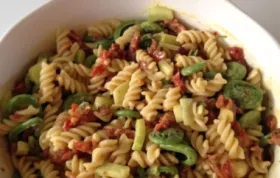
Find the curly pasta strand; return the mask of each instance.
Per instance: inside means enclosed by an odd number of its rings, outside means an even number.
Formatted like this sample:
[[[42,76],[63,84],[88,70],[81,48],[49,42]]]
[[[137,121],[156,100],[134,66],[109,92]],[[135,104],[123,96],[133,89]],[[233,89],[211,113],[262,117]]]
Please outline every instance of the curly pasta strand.
[[[107,68],[108,71],[112,73],[118,72],[122,71],[125,67],[129,65],[129,62],[125,60],[119,59],[113,59],[111,62],[111,63]]]
[[[207,60],[207,67],[208,71],[213,72],[217,72],[217,73],[226,71],[227,69],[227,67],[225,63],[224,64],[224,59],[222,58],[217,58],[219,59],[211,60]]]
[[[130,43],[130,42],[132,39],[135,33],[138,33],[136,32],[140,33],[140,27],[137,23],[136,25],[130,27],[126,30],[124,31],[123,35],[116,39],[115,42],[117,44],[119,44],[121,49],[124,49],[125,45],[129,43]]]
[[[199,63],[205,62],[206,61],[201,58],[202,57],[196,56],[187,56],[179,54],[176,54],[175,58],[176,64],[176,66],[180,68],[187,67],[194,64]]]
[[[102,74],[94,76],[94,77],[90,79],[89,85],[87,87],[90,94],[95,94],[99,91],[99,87],[100,87],[104,84],[105,80],[106,76],[107,78],[108,72],[106,71],[102,73]]]
[[[218,48],[217,41],[216,39],[209,39],[205,42],[204,47],[204,49],[208,58],[212,60],[216,60],[222,58],[222,54],[223,53],[219,52]]]
[[[15,120],[7,119],[3,119],[0,123],[0,135],[3,136],[9,134],[10,131],[17,126],[23,122],[25,121],[23,120]]]
[[[181,97],[181,93],[180,88],[176,87],[174,88],[169,88],[169,89],[166,95],[166,99],[164,101],[163,106],[163,110],[166,111],[172,111],[174,106],[178,104],[179,104],[179,100]]]
[[[261,160],[257,157],[259,157],[259,155],[253,154],[251,154],[249,158],[249,166],[250,166],[256,171],[259,173],[266,174],[264,173],[268,173],[268,169],[271,164],[271,162],[269,161],[265,161]]]
[[[160,88],[161,90],[163,86],[162,81],[158,80],[160,81],[151,81],[151,82],[147,84],[147,88],[148,88],[150,92],[157,93],[158,90],[159,92]]]
[[[63,69],[57,77],[57,80],[60,86],[63,87],[67,90],[71,91],[72,93],[81,92],[86,92],[87,90],[86,86],[82,83],[81,83],[78,81],[70,77],[69,74],[68,75]]]
[[[129,139],[125,134],[122,134],[119,140],[118,147],[114,152],[113,151],[109,158],[110,161],[117,164],[121,164],[126,165],[128,161],[129,153],[131,149],[133,143],[133,139]]]
[[[261,79],[262,77],[260,72],[259,69],[253,69],[248,75],[246,79],[248,82],[256,86],[257,87],[261,87]]]
[[[16,160],[16,164],[15,165],[19,172],[22,178],[37,178],[38,176],[36,174],[36,169],[34,165],[35,162],[33,158],[25,157],[23,157],[18,160]]]
[[[82,77],[90,77],[91,72],[92,70],[86,67],[82,64],[76,64],[72,62],[69,62],[68,64],[72,69],[72,70]]]
[[[258,143],[261,137],[265,136],[264,135],[262,131],[262,126],[260,125],[258,125],[251,128],[248,128],[246,131],[250,140],[251,140]]]
[[[58,135],[51,138],[50,141],[53,143],[54,149],[55,150],[63,149],[67,148],[68,143],[73,139],[77,140],[81,140],[81,139],[93,134],[96,130],[97,128],[101,126],[101,124],[100,123],[90,122],[91,123],[86,123],[83,125],[78,126],[75,128],[71,128],[71,129],[67,131],[63,131]]]
[[[205,158],[207,153],[209,152],[209,142],[206,138],[206,140],[204,140],[203,136],[196,131],[193,132],[189,135],[190,139],[190,141],[193,147],[197,150],[201,157]]]
[[[63,51],[65,52],[61,55],[56,55],[51,58],[51,60],[52,62],[61,63],[74,61],[76,53],[77,53],[80,48],[79,44],[76,42],[72,44],[70,50]]]
[[[138,69],[132,74],[131,79],[129,83],[129,88],[126,94],[125,95],[123,103],[123,107],[133,109],[136,105],[137,102],[140,98],[140,94],[142,90],[141,87],[142,86],[144,85],[144,80],[146,76],[146,74],[140,69]]]
[[[59,178],[59,171],[57,170],[55,170],[55,166],[52,164],[50,160],[43,160],[39,162],[35,167],[40,170],[41,174],[43,178]]]
[[[79,159],[77,155],[74,155],[72,159],[67,161],[66,162],[65,164],[67,169],[71,171],[72,174],[77,175],[82,172],[85,171],[85,168],[83,164],[85,163],[85,160],[83,159]]]
[[[161,153],[158,158],[155,162],[157,165],[162,165],[169,166],[179,164],[179,161],[174,154],[167,152],[163,152],[165,153]]]
[[[245,156],[243,148],[239,145],[239,142],[237,138],[235,137],[234,132],[231,128],[231,123],[226,120],[228,119],[221,119],[219,120],[215,120],[215,122],[214,123],[218,125],[217,128],[217,133],[220,135],[221,141],[225,146],[225,148],[229,153],[229,157],[233,159],[237,159],[235,158],[241,159],[245,159]]]
[[[48,64],[46,62],[42,62],[42,68],[40,72],[40,89],[42,92],[42,96],[40,99],[40,103],[51,102],[53,101],[53,90],[55,87],[54,80],[55,82],[56,74],[56,66],[54,63]]]
[[[22,116],[30,117],[39,113],[40,111],[40,109],[39,108],[35,108],[33,105],[29,105],[26,109],[19,110],[14,113]]]
[[[182,44],[187,43],[204,43],[209,39],[215,39],[215,36],[211,33],[206,31],[190,30],[182,30],[178,35],[176,39],[176,41]]]
[[[154,165],[150,162],[149,161],[147,158],[147,156],[145,152],[141,151],[133,151],[133,153],[131,155],[130,159],[128,163],[128,166],[132,167],[136,167],[141,166],[139,167],[146,168],[147,166],[151,166]]]
[[[149,72],[154,73],[158,71],[157,63],[154,60],[147,52],[141,49],[140,49],[136,51],[136,60],[138,63],[142,63],[142,65],[144,65],[147,70],[147,71],[151,71]]]
[[[264,174],[260,173],[255,170],[254,170],[250,172],[248,176],[248,178],[266,178],[267,177],[266,174]]]
[[[56,45],[57,54],[59,57],[67,55],[68,52],[71,47],[72,43],[68,36],[68,34],[71,32],[69,31],[71,30],[67,29],[63,31],[62,32],[58,30],[56,35],[57,35],[56,38],[56,43],[57,47]]]
[[[109,90],[111,94],[112,94],[115,89],[118,86],[123,83],[130,80],[131,77],[133,73],[137,70],[138,66],[138,64],[134,63],[131,64],[127,66],[115,76],[113,77],[111,81],[110,81],[105,84],[105,88]]]
[[[147,156],[147,160],[150,161],[148,162],[152,164],[159,158],[161,150],[159,146],[159,145],[153,143],[149,141],[150,142],[147,142],[146,146]]]
[[[163,104],[167,91],[168,93],[168,88],[162,88],[164,89],[160,89],[149,103],[144,107],[140,113],[146,120],[154,120],[156,117],[158,113],[158,111],[156,110],[163,109]]]
[[[97,22],[93,25],[88,27],[88,34],[91,35],[96,35],[104,37],[108,37],[112,35],[115,29],[121,22],[120,20],[116,19],[108,19],[106,20],[105,20]]]
[[[224,145],[221,141],[219,134],[217,132],[217,126],[219,125],[215,124],[211,124],[213,125],[208,126],[208,130],[207,130],[205,135],[207,140],[209,141],[209,146],[208,153],[214,153],[219,154],[224,152],[224,149],[225,151]]]

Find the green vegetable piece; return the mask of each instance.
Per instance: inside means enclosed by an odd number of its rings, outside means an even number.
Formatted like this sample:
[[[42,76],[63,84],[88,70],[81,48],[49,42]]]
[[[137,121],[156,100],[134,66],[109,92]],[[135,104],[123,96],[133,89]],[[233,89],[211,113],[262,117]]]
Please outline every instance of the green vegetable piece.
[[[147,49],[152,43],[152,36],[153,38],[152,34],[148,33],[143,35],[140,37],[140,44],[139,45],[141,49]]]
[[[192,124],[192,120],[191,119],[189,119],[193,117],[192,113],[192,109],[193,99],[189,98],[182,98],[178,101],[180,101],[180,103],[182,115],[181,119],[182,119],[185,125],[189,125]]]
[[[160,173],[163,173],[168,174],[172,176],[174,176],[178,174],[178,169],[174,166],[159,166],[158,170],[159,170]]]
[[[160,21],[167,20],[172,20],[173,18],[173,11],[171,9],[161,6],[155,6],[149,9],[148,20],[150,22]]]
[[[93,64],[95,64],[97,57],[93,54],[91,55],[86,58],[85,57],[84,64],[87,68],[92,68]]]
[[[144,119],[138,119],[137,121],[136,119],[135,131],[136,129],[134,141],[132,148],[132,150],[137,151],[141,151],[145,140],[146,130],[145,122]]]
[[[100,45],[105,49],[109,49],[111,46],[113,42],[113,40],[109,40],[108,39],[104,40],[100,40],[95,42],[96,46],[98,47]]]
[[[110,163],[106,163],[101,166],[97,168],[96,167],[95,173],[100,176],[113,177],[120,178],[124,178],[128,177],[130,172],[130,168],[128,166],[120,165],[122,164]]]
[[[29,68],[28,75],[29,79],[37,85],[41,84],[40,83],[40,72],[42,68],[42,63],[38,63]]]
[[[111,97],[109,96],[98,96],[95,98],[94,105],[96,109],[98,109],[102,107],[110,107],[113,103],[113,101]]]
[[[184,76],[188,76],[194,73],[196,73],[203,69],[206,65],[206,63],[198,63],[191,65],[183,68],[182,70],[181,68],[181,74]]]
[[[163,145],[176,144],[182,142],[184,137],[184,133],[181,129],[177,128],[169,128],[161,131],[157,131],[155,130],[150,133],[149,136],[150,141],[157,144]]]
[[[160,166],[152,166],[148,168],[147,171],[148,176],[160,176],[159,167]]]
[[[138,23],[138,21],[132,20],[133,21],[128,21],[124,22],[117,26],[114,32],[113,36],[114,40],[115,40],[121,36],[122,36],[122,35],[126,29],[127,29],[131,26],[136,25],[134,24]]]
[[[13,174],[12,177],[13,178],[21,178],[21,176],[18,170],[16,169],[15,169]]]
[[[77,63],[82,64],[84,62],[85,58],[85,51],[81,49],[79,49],[76,54],[75,57],[74,61]]]
[[[15,142],[17,142],[18,136],[20,133],[27,129],[31,127],[35,127],[35,126],[43,124],[43,120],[41,118],[37,117],[30,119],[22,123],[11,130],[9,134],[9,140],[14,143]]]
[[[184,144],[173,144],[171,145],[160,145],[161,148],[166,150],[171,151],[182,154],[184,157],[182,161],[181,159],[181,163],[185,165],[191,166],[195,164],[197,160],[197,154],[194,149],[189,146],[190,145]]]
[[[90,94],[86,93],[78,93],[68,96],[66,100],[64,101],[63,106],[63,110],[68,110],[71,106],[74,103],[78,104],[78,105],[82,103],[83,102],[90,102],[91,104],[92,100],[92,96]]]
[[[174,67],[172,66],[164,60],[159,61],[158,64],[161,72],[162,71],[166,76],[171,77],[173,74]]]
[[[223,74],[224,77],[229,80],[240,80],[244,79],[245,75],[246,77],[247,71],[247,70],[245,66],[237,62],[230,62],[225,65],[227,65],[227,69]]]
[[[239,120],[241,127],[245,129],[252,127],[253,127],[259,124],[261,120],[261,112],[255,110],[251,110],[253,111],[250,111],[244,114]]]
[[[16,111],[20,109],[22,109],[28,107],[30,105],[34,106],[35,108],[39,108],[41,109],[40,105],[36,99],[31,95],[27,94],[20,94],[22,95],[17,95],[12,98],[8,101],[7,107],[6,107],[8,114],[12,114]]]
[[[176,38],[176,36],[164,33],[159,33],[160,37],[160,45],[165,44],[174,45],[172,46],[177,46],[179,48],[180,45],[181,44],[176,41],[177,36]]]
[[[204,79],[209,80],[215,79],[214,78],[217,73],[215,72],[207,72],[203,74]]]
[[[137,111],[135,111],[127,109],[122,109],[117,111],[116,110],[115,115],[119,117],[123,117],[136,118],[136,119],[141,117],[140,113]]]
[[[163,85],[167,85],[172,84],[172,81],[170,80],[163,79],[162,82]]]
[[[127,93],[129,86],[129,81],[127,81],[123,83],[118,86],[113,92],[114,103],[117,104],[122,104],[126,93]]]
[[[158,24],[151,22],[145,21],[141,23],[140,26],[141,30],[145,33],[155,33],[160,32],[164,29],[159,25]]]
[[[146,177],[146,172],[144,168],[140,167],[138,167],[136,171],[137,171],[137,174],[139,178],[146,178],[147,176]]]
[[[233,80],[229,82],[228,82],[225,87],[224,90],[224,94],[226,98],[230,98],[234,100],[234,101],[240,108],[245,109],[253,109],[261,105],[263,98],[263,91],[255,86],[247,82],[239,80]]]
[[[86,42],[94,42],[95,41],[93,37],[94,36],[91,36],[86,33],[85,33],[83,37],[83,41]]]

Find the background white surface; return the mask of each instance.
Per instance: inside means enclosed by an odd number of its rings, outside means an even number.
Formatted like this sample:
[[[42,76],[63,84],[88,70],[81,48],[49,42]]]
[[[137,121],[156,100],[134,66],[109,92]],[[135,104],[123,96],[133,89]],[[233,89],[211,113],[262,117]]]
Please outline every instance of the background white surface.
[[[265,28],[280,42],[280,9],[279,11],[280,4],[280,0],[229,0],[238,7],[244,12],[250,16]],[[12,26],[18,21],[31,12],[50,0],[0,0],[0,37]],[[238,24],[238,19],[234,23]],[[211,9],[209,9],[209,13],[211,13]],[[176,2],[176,0],[173,1]],[[239,27],[242,28],[244,27]]]

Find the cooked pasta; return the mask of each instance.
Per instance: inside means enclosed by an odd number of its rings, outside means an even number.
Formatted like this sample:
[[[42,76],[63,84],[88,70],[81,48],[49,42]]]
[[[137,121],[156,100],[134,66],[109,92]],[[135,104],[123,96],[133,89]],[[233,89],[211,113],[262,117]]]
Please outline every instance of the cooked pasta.
[[[1,102],[6,104],[1,111],[0,136],[7,136],[13,163],[21,177],[28,178],[45,177],[92,178],[163,178],[167,177],[178,178],[264,178],[268,174],[270,165],[274,163],[262,153],[268,151],[269,145],[279,145],[279,129],[275,129],[276,119],[272,114],[265,118],[269,108],[264,101],[266,90],[261,84],[261,73],[259,69],[253,68],[246,63],[242,48],[225,46],[225,42],[218,32],[187,28],[176,18],[170,9],[156,6],[149,10],[149,21],[106,19],[92,24],[81,34],[72,29],[57,31],[55,50],[50,53],[40,54],[36,63],[30,67],[26,75],[19,79],[12,91],[12,98]]]

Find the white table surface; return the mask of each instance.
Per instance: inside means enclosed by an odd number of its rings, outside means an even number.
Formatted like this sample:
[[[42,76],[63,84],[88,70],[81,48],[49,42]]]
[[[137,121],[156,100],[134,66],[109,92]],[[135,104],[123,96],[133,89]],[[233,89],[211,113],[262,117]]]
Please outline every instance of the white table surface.
[[[265,28],[280,42],[280,19],[279,21],[280,13],[279,9],[280,5],[280,0],[229,0],[234,4],[250,16],[259,23]],[[0,0],[0,36],[8,30],[14,24],[32,11],[50,0]]]

